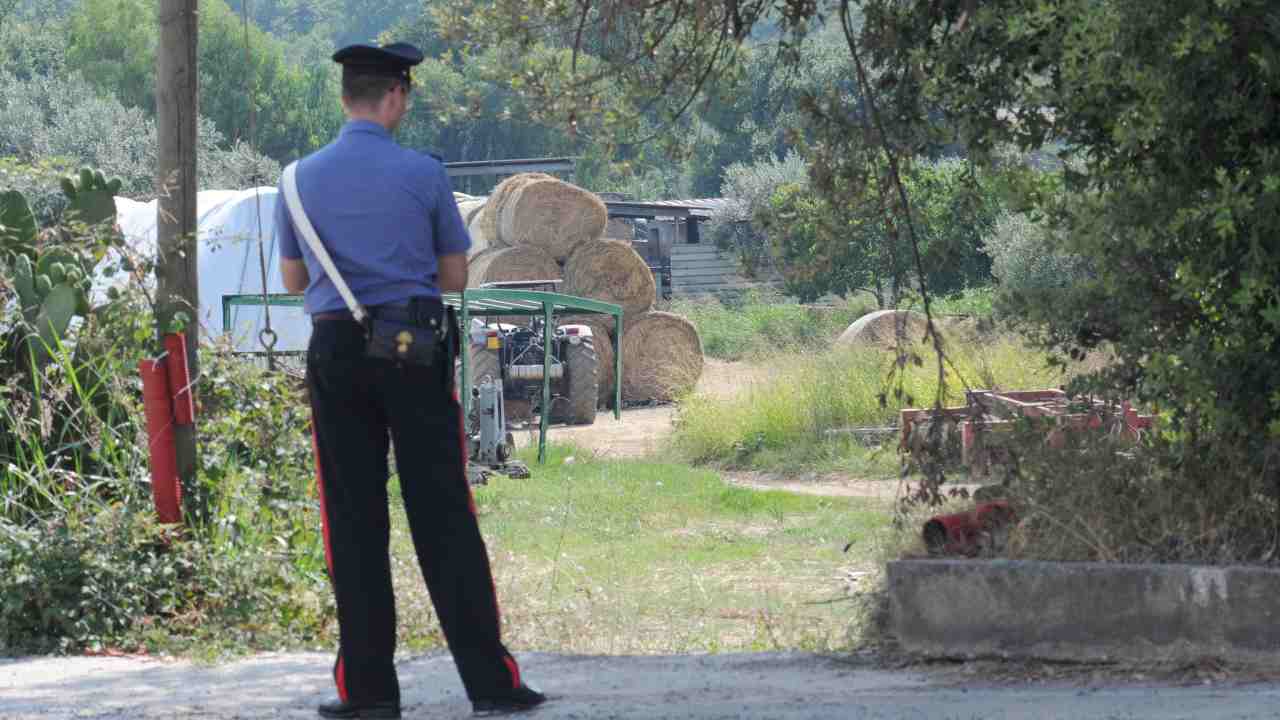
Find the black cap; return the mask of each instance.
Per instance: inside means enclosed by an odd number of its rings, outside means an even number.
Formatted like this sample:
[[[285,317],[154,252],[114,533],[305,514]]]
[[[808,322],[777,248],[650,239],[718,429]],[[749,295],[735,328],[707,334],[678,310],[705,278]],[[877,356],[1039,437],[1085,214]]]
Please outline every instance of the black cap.
[[[389,76],[410,80],[410,69],[423,61],[424,55],[419,49],[408,43],[394,43],[383,46],[374,46],[363,44],[353,44],[339,50],[331,57],[334,61],[343,65],[344,69],[362,74]]]

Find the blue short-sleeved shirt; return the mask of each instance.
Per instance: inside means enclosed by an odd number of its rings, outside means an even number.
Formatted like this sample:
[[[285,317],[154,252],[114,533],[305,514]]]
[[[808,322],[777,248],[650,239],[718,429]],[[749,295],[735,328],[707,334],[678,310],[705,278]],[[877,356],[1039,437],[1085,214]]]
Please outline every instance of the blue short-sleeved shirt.
[[[295,175],[302,206],[332,259],[356,298],[365,306],[402,305],[412,296],[440,296],[437,280],[439,256],[467,252],[471,242],[456,205],[447,175],[441,162],[398,145],[384,127],[369,121],[348,121],[335,141],[299,162]],[[347,309],[344,301],[290,220],[282,189],[275,210],[281,257],[304,260],[311,278],[305,293],[304,310],[310,314]]]

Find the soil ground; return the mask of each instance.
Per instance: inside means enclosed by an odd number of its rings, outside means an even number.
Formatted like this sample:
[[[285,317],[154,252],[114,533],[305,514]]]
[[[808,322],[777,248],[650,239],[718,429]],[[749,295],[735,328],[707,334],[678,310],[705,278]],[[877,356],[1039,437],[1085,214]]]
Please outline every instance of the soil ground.
[[[1200,720],[1275,718],[1280,697],[1280,685],[1273,681],[1249,682],[1093,681],[1085,677],[994,682],[956,668],[887,670],[864,663],[808,654],[783,654],[593,657],[533,653],[518,656],[528,677],[553,700],[527,717],[536,720],[616,718],[658,719],[777,718],[781,720],[901,718],[974,720],[1194,718]],[[45,658],[0,660],[0,716],[10,720],[164,718],[179,720],[217,720],[314,718],[316,705],[330,698],[332,656],[312,653],[263,655],[222,666],[201,666],[182,661],[136,658]],[[470,709],[449,656],[436,653],[401,660],[399,668],[405,718],[466,718]]]
[[[675,410],[674,404],[623,410],[621,421],[614,420],[612,411],[600,411],[594,424],[586,426],[553,426],[548,433],[552,442],[571,442],[585,449],[606,457],[644,457],[661,451],[671,431]],[[707,358],[696,391],[714,395],[730,395],[764,379],[764,370],[746,363],[730,362]],[[537,427],[514,431],[517,447],[524,447],[537,444]]]
[[[621,421],[614,420],[612,413],[601,412],[592,426],[553,426],[548,432],[552,442],[569,442],[603,457],[638,458],[661,453],[670,434],[676,409],[673,404],[624,410]],[[736,471],[722,474],[728,483],[759,490],[783,490],[804,494],[843,497],[862,497],[893,501],[904,491],[899,482],[855,477],[840,473],[805,473],[787,476],[755,471]],[[725,361],[707,358],[696,391],[704,394],[730,396],[767,380],[766,369],[749,363]],[[518,448],[537,444],[537,432],[536,427],[514,432]],[[978,485],[953,486],[973,491]]]

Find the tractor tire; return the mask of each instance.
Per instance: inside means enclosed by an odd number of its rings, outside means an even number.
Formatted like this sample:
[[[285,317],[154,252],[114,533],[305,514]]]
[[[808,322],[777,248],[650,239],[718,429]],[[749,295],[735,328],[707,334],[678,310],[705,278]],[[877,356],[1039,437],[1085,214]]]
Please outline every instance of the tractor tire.
[[[477,384],[481,378],[487,375],[500,382],[501,378],[498,352],[473,346],[470,351],[470,380],[473,386]],[[470,391],[461,387],[462,378],[461,373],[461,358],[455,362],[455,384],[460,396],[464,390]]]
[[[567,398],[561,398],[554,406],[552,417],[554,421],[572,424],[589,425],[594,423],[598,404],[598,359],[592,339],[584,338],[578,344],[564,342],[565,386],[567,390]]]
[[[486,375],[491,376],[496,382],[501,382],[498,352],[472,346],[470,354],[470,379],[473,386]],[[462,403],[462,393],[470,392],[470,388],[462,388],[461,363],[461,358],[455,362],[454,384],[459,402]],[[476,409],[473,403],[467,426],[468,433],[477,427],[478,418]]]

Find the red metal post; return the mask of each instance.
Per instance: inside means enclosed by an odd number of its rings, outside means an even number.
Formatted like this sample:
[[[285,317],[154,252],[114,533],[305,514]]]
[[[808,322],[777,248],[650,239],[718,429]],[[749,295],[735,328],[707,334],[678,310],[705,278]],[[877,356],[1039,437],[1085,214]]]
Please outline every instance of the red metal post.
[[[165,362],[167,371],[169,392],[172,399],[174,421],[180,425],[189,425],[193,423],[195,414],[193,396],[190,390],[190,377],[188,367],[188,358],[184,333],[172,333],[164,335],[163,342],[166,351]]]
[[[181,486],[179,480],[174,432],[173,407],[169,376],[165,363],[148,359],[139,362],[139,370],[143,384],[143,397],[148,436],[153,500],[161,523],[181,523]]]

